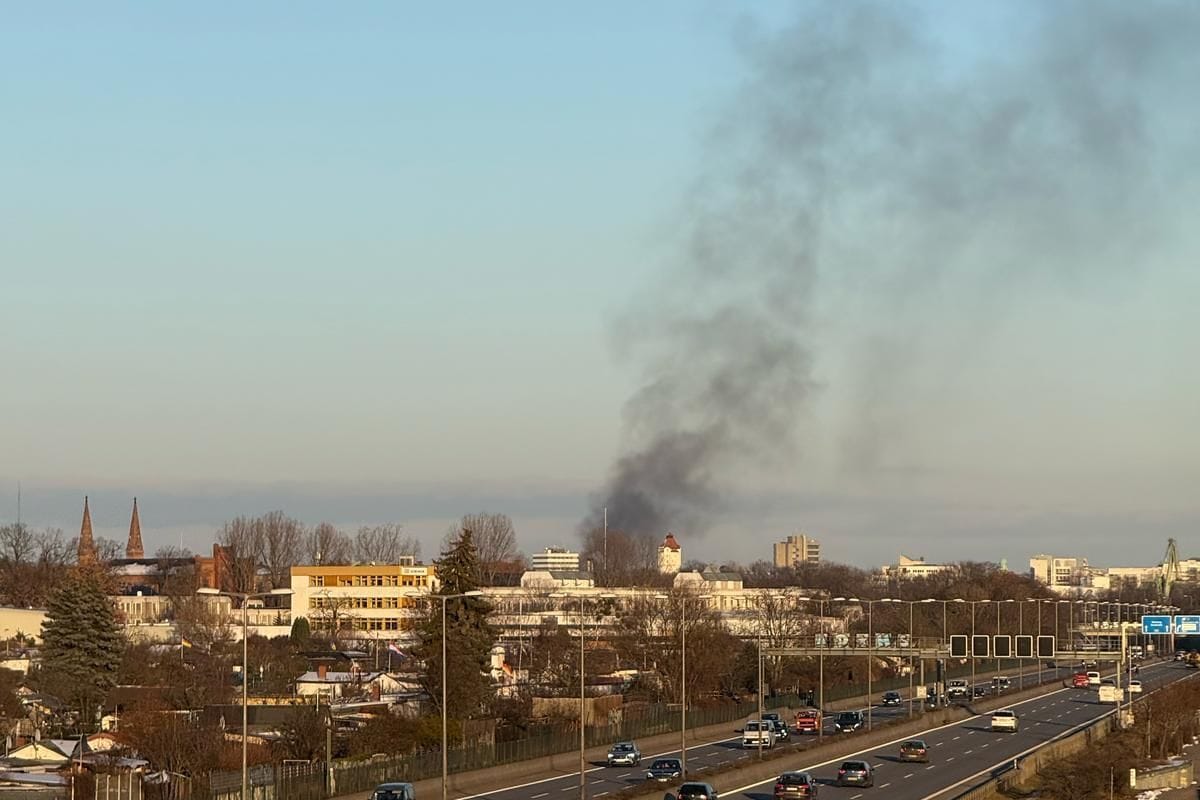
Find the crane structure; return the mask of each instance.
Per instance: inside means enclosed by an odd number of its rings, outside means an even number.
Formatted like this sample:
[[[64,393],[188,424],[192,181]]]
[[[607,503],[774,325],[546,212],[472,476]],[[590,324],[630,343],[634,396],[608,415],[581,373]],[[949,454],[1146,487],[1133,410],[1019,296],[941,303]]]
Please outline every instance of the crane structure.
[[[1159,594],[1162,599],[1169,601],[1174,583],[1179,580],[1179,563],[1175,538],[1169,538],[1159,581]]]

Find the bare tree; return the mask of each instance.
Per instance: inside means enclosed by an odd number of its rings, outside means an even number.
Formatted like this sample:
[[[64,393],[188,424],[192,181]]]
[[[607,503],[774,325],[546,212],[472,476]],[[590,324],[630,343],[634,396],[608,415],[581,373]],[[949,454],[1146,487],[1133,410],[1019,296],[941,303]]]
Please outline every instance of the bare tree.
[[[272,511],[260,518],[262,531],[259,563],[265,569],[271,588],[284,588],[290,586],[290,568],[300,560],[305,531],[302,523],[286,515],[281,511]]]
[[[398,562],[402,556],[411,556],[417,560],[420,555],[420,544],[415,538],[405,535],[403,527],[395,522],[377,525],[360,527],[356,534],[354,544],[354,559],[360,563],[394,564]]]
[[[0,565],[23,565],[31,562],[36,555],[37,547],[37,536],[29,526],[23,523],[14,523],[0,527]]]
[[[322,522],[310,530],[305,539],[304,555],[307,563],[331,565],[347,564],[351,563],[354,548],[354,544],[350,537],[339,530],[330,523]]]
[[[314,636],[327,636],[336,649],[344,635],[353,631],[353,622],[356,616],[353,612],[355,598],[330,594],[327,590],[318,593],[311,598],[312,605],[308,615]]]
[[[493,585],[498,572],[503,570],[504,565],[514,563],[522,558],[516,547],[516,535],[512,520],[508,515],[495,513],[479,512],[463,516],[456,529],[452,527],[453,536],[457,536],[459,531],[468,529],[473,532],[480,568],[480,582],[484,585]]]
[[[632,535],[609,529],[606,536],[602,528],[587,533],[584,537],[581,557],[583,569],[590,563],[598,585],[607,586],[648,586],[661,587],[669,584],[673,576],[664,576],[658,570],[658,538],[650,534]]]
[[[244,593],[254,592],[257,585],[258,555],[261,550],[261,542],[262,532],[258,520],[246,517],[239,517],[226,523],[218,535],[218,542],[222,550],[223,563],[220,565],[221,585],[222,590]]]

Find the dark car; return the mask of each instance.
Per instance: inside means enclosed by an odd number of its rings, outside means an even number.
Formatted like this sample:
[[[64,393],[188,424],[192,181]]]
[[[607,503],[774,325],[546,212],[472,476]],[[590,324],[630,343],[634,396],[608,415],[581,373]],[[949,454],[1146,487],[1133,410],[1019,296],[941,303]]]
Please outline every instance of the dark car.
[[[714,787],[710,784],[697,782],[689,782],[681,785],[676,794],[677,800],[718,800],[718,795]]]
[[[682,773],[682,767],[679,759],[668,759],[667,758],[654,760],[646,773],[646,779],[661,782],[665,782],[672,781],[681,777]]]
[[[844,762],[838,770],[837,779],[837,785],[842,786],[852,786],[850,785],[869,787],[873,785],[873,773],[870,765],[867,761],[854,760]]]
[[[902,697],[899,692],[893,691],[888,691],[883,694],[881,704],[884,706],[898,706],[902,704]]]
[[[979,697],[986,697],[990,692],[990,687],[980,686],[974,686],[973,689],[973,696],[978,698]]]
[[[816,779],[810,773],[797,771],[783,773],[777,778],[774,788],[774,797],[778,800],[785,798],[817,798],[818,786]]]
[[[635,743],[631,741],[616,742],[609,750],[606,756],[606,762],[608,767],[624,765],[636,766],[640,764],[641,754]]]
[[[925,742],[921,740],[914,739],[903,742],[900,746],[900,757],[901,761],[910,762],[918,762],[923,763],[928,762],[928,749]]]
[[[405,782],[389,782],[378,785],[371,794],[369,800],[415,800],[415,796],[413,784]]]
[[[835,720],[835,729],[839,732],[853,732],[864,726],[864,718],[862,712],[856,711],[846,711],[838,714]]]
[[[766,720],[764,717],[764,722],[768,722],[774,726],[777,741],[783,741],[789,739],[790,733],[787,725],[782,719]]]

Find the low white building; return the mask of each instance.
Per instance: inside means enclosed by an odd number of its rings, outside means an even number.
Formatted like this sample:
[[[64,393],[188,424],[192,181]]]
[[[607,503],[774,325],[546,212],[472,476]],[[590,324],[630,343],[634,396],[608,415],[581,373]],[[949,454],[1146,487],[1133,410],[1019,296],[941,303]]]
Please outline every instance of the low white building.
[[[923,558],[911,558],[901,554],[896,564],[883,566],[879,569],[883,577],[887,579],[905,579],[924,578],[943,573],[952,572],[958,567],[952,564],[928,564]]]
[[[566,588],[577,589],[593,588],[595,584],[594,577],[590,572],[575,570],[571,571],[549,570],[528,570],[521,575],[521,588],[532,590],[554,590]]]
[[[365,696],[377,699],[382,695],[388,695],[400,693],[404,687],[399,680],[385,672],[380,672],[361,670],[331,671],[322,663],[317,670],[304,673],[295,680],[296,694],[304,696],[320,696],[325,699],[336,699]]]

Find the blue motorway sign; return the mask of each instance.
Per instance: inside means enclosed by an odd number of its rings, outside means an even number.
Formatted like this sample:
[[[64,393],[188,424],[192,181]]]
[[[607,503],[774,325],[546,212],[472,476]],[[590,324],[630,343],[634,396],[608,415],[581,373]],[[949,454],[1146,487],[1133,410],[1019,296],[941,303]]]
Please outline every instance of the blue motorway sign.
[[[1168,615],[1143,615],[1141,620],[1143,634],[1170,634],[1172,631],[1172,618]]]
[[[1174,618],[1174,632],[1177,634],[1200,634],[1200,615],[1176,615]]]

